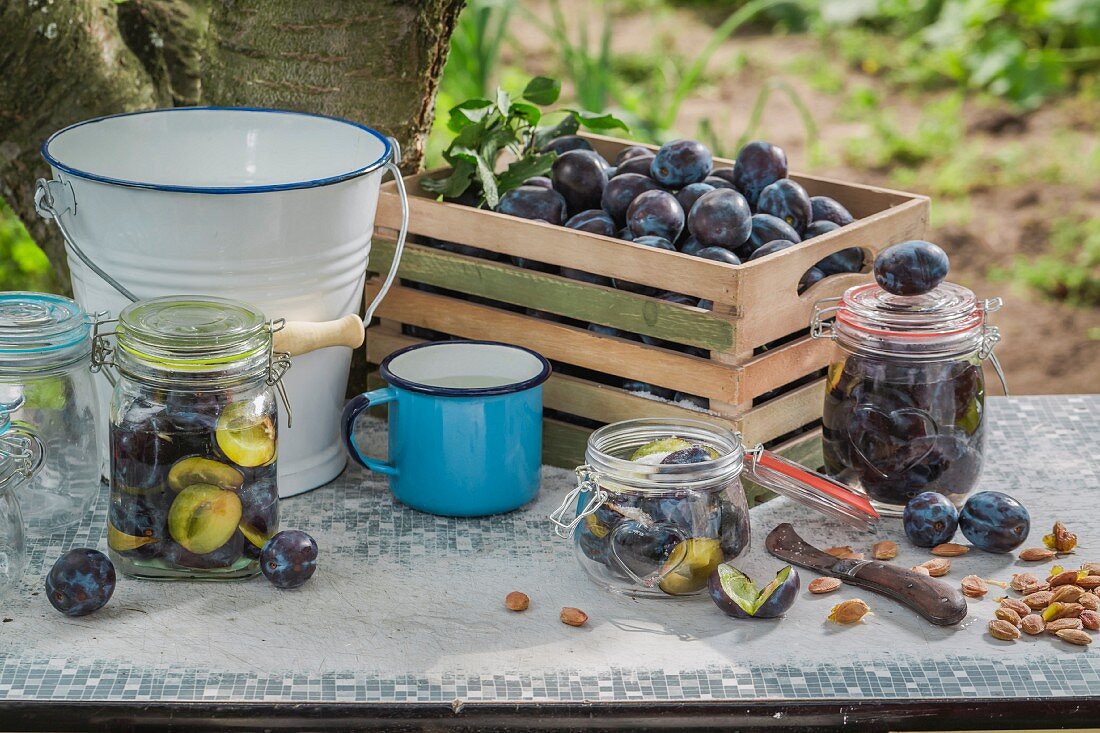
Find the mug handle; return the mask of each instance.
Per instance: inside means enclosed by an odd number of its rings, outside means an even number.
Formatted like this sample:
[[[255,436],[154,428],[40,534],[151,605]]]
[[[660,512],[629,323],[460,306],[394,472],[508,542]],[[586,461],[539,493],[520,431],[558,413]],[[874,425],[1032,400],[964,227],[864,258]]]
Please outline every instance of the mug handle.
[[[347,451],[354,460],[367,469],[381,474],[393,477],[397,476],[398,471],[392,464],[363,455],[359,449],[354,437],[355,422],[360,414],[371,407],[392,402],[397,399],[397,391],[392,387],[387,387],[358,395],[348,402],[343,411],[341,421],[342,438]]]

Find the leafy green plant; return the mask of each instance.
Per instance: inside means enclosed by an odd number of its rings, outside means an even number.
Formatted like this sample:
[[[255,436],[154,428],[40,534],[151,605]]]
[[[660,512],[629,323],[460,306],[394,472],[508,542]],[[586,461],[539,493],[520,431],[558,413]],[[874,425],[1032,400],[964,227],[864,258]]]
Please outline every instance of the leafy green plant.
[[[1100,219],[1079,220],[1074,218],[1060,218],[1053,223],[1048,251],[1038,256],[1018,256],[1010,268],[993,270],[994,277],[1012,280],[1037,290],[1048,297],[1075,305],[1100,306]]]
[[[603,2],[603,25],[597,41],[588,34],[585,23],[581,23],[577,41],[571,39],[559,0],[551,0],[552,20],[546,25],[533,16],[562,55],[562,74],[570,83],[578,100],[588,109],[598,110],[613,109],[629,122],[640,138],[655,142],[665,142],[674,128],[683,103],[705,83],[708,65],[716,52],[733,34],[766,11],[784,5],[799,4],[800,0],[750,0],[725,18],[715,29],[697,55],[685,60],[675,54],[659,53],[656,61],[647,58],[646,73],[637,76],[633,84],[624,82],[631,80],[630,57],[616,57],[612,52],[608,6]]]
[[[28,234],[22,223],[4,201],[0,198],[0,290],[19,290],[48,291],[53,289],[54,283],[49,261],[47,257]]]
[[[1090,0],[865,0],[825,0],[821,7],[822,29],[833,38],[838,27],[853,29],[854,37],[841,37],[840,48],[847,57],[870,74],[885,69],[898,81],[926,85],[946,82],[986,91],[1032,108],[1051,96],[1065,91],[1084,74],[1094,74],[1100,67],[1100,3]],[[901,40],[895,43],[882,39],[884,33]]]
[[[573,109],[557,110],[565,116],[553,127],[539,128],[544,115],[541,109],[556,102],[561,92],[560,82],[546,77],[532,78],[516,100],[499,87],[494,99],[479,97],[464,101],[449,110],[447,127],[455,136],[442,155],[452,169],[445,177],[423,181],[424,188],[445,198],[458,198],[476,183],[480,203],[495,209],[502,195],[521,185],[527,178],[548,174],[555,158],[555,154],[541,151],[546,142],[555,137],[576,133],[581,126],[598,131],[627,128],[625,124],[613,115]],[[500,164],[506,152],[515,159],[500,171]]]

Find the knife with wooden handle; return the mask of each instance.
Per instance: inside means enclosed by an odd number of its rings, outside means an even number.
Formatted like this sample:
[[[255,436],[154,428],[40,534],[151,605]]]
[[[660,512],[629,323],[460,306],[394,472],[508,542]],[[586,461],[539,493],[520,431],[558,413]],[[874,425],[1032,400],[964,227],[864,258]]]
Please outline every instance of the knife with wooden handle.
[[[788,523],[781,523],[766,537],[765,548],[774,556],[791,563],[889,597],[911,608],[933,624],[943,626],[957,624],[965,618],[968,612],[966,599],[959,589],[943,581],[881,561],[841,559],[828,554],[805,542]]]

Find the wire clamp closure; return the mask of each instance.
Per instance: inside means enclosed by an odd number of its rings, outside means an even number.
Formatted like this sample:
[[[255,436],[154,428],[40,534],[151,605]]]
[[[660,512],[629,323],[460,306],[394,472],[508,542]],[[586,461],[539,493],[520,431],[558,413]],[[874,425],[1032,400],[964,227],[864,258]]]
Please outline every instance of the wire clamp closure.
[[[555,528],[555,534],[564,539],[571,538],[576,528],[589,516],[595,513],[608,499],[608,493],[600,486],[597,473],[589,465],[582,465],[575,469],[578,479],[578,485],[568,492],[559,507],[552,512],[549,517]],[[581,495],[590,492],[590,497],[583,509],[567,522],[570,512],[574,510]]]

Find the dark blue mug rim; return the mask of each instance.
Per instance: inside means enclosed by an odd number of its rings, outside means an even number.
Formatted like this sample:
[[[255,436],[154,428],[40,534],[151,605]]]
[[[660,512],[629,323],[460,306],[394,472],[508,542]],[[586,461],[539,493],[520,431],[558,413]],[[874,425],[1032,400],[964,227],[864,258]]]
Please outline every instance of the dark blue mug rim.
[[[551,376],[552,368],[548,360],[536,351],[525,347],[503,342],[488,340],[451,340],[419,343],[401,349],[392,353],[383,359],[379,369],[382,378],[391,386],[409,391],[436,396],[453,397],[472,397],[505,395],[526,391],[542,384]],[[543,365],[540,373],[533,377],[525,380],[493,387],[469,388],[434,386],[411,381],[394,374],[389,367],[392,360],[404,354],[424,348],[445,346],[446,345],[482,345],[499,346],[525,352],[536,358]]]

